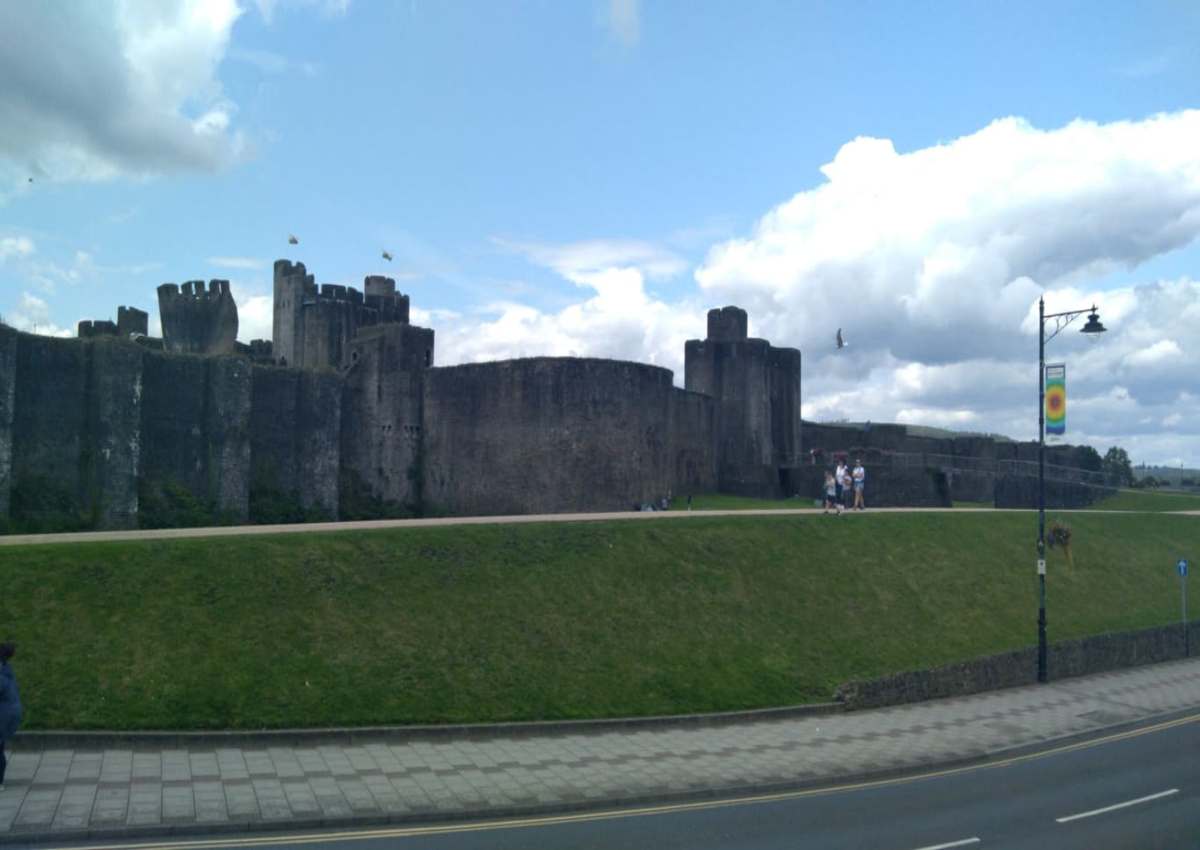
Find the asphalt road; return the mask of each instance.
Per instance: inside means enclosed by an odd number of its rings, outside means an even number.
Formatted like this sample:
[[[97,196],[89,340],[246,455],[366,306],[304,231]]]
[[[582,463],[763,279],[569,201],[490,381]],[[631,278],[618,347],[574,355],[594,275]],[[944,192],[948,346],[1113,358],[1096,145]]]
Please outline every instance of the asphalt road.
[[[949,850],[953,848],[1054,848],[1060,850],[1183,848],[1200,845],[1200,714],[1000,763],[838,789],[787,793],[753,798],[531,819],[506,823],[474,823],[418,828],[394,828],[276,837],[260,835],[134,844],[72,845],[77,847],[200,848],[302,847],[324,850],[606,850],[613,848],[644,848],[656,850],[876,850]]]

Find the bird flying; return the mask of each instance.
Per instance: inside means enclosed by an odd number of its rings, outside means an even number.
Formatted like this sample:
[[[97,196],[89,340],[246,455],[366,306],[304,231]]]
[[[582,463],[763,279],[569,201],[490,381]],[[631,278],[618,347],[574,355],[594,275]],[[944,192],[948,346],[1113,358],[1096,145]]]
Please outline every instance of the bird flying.
[[[393,257],[388,251],[384,250],[382,253],[382,258],[388,261],[392,261]]]
[[[288,239],[288,244],[294,245],[298,244],[298,240],[296,236],[289,234]]]
[[[839,350],[845,347],[848,344],[844,341],[841,328],[838,328],[836,335],[836,348]]]

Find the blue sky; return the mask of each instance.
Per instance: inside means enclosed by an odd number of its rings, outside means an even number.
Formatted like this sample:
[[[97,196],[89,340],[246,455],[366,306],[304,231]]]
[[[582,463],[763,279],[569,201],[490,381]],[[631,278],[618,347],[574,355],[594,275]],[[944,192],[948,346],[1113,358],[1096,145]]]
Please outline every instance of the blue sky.
[[[1102,350],[1055,340],[1070,363],[1073,438],[1129,446],[1136,461],[1199,463],[1194,328],[1164,331],[1150,304],[1177,317],[1200,294],[1200,184],[1192,112],[1200,103],[1200,8],[1192,3],[696,3],[650,2],[390,3],[341,0],[141,3],[132,0],[81,7],[4,7],[0,24],[0,125],[13,128],[0,137],[0,314],[19,326],[65,333],[81,318],[114,316],[118,303],[155,311],[155,285],[215,276],[233,279],[245,338],[269,335],[270,262],[279,257],[303,260],[322,282],[358,284],[367,273],[390,273],[413,298],[416,319],[438,330],[438,363],[535,354],[589,354],[659,362],[682,376],[682,339],[703,335],[703,309],[728,302],[751,308],[751,331],[806,351],[805,417],[917,421],[1031,437],[1029,353],[1037,354],[1026,315],[1039,290],[1090,301],[1112,292],[1114,343]],[[985,259],[995,288],[928,300],[931,256],[966,270]],[[794,205],[785,226],[776,214],[796,199],[853,231],[854,262],[815,249],[842,240]],[[832,190],[864,180],[905,188],[861,215]],[[1056,135],[1078,120],[1080,160],[1096,164],[1057,187],[1055,174],[1071,169]],[[931,196],[946,198],[919,239],[904,228],[907,206],[922,207]],[[1017,146],[1025,158],[956,200],[945,192],[1004,161]],[[1006,192],[1015,174],[1045,174],[1046,191]],[[836,326],[846,326],[852,354],[836,360],[827,345]],[[1039,253],[994,246],[1012,232]],[[894,153],[862,143],[860,137],[890,141]],[[782,266],[764,265],[767,253],[793,257]]]

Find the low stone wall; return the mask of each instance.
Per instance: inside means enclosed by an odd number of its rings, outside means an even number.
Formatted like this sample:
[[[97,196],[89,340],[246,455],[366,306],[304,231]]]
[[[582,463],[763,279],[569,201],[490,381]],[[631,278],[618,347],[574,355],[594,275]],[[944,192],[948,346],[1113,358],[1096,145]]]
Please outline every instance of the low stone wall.
[[[872,467],[869,457],[866,462],[867,476],[864,491],[864,502],[869,507],[951,507],[950,485],[945,474],[939,470],[923,468],[897,469]],[[784,496],[796,496],[806,502],[819,500],[823,498],[825,465],[807,465],[787,469],[787,487],[792,490]]]
[[[849,710],[863,709],[965,695],[991,690],[1034,684],[1037,670],[1037,647],[1027,648],[935,668],[894,674],[875,679],[846,682],[837,688],[834,698]],[[1047,667],[1048,677],[1054,680],[1179,659],[1200,653],[1200,620],[1189,622],[1187,636],[1182,625],[1165,626],[1136,631],[1109,633],[1053,643],[1048,648]]]
[[[1115,493],[1114,488],[1097,486],[1079,482],[1072,482],[1046,479],[1045,484],[1045,507],[1067,509],[1089,507],[1094,503]],[[995,484],[994,503],[996,508],[1016,508],[1033,509],[1038,507],[1038,480],[1036,476],[1004,474],[997,476]]]

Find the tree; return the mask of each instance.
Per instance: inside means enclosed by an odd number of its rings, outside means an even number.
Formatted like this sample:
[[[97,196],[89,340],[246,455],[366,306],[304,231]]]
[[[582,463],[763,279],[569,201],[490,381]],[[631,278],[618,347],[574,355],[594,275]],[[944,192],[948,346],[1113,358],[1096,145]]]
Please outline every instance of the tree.
[[[1077,447],[1076,452],[1076,462],[1078,467],[1085,470],[1094,471],[1100,471],[1103,467],[1103,461],[1100,455],[1096,449],[1086,445]]]
[[[1123,448],[1113,446],[1108,450],[1103,459],[1103,468],[1105,480],[1110,486],[1127,487],[1133,486],[1134,476],[1131,463],[1127,453]]]

